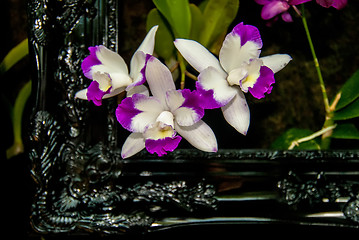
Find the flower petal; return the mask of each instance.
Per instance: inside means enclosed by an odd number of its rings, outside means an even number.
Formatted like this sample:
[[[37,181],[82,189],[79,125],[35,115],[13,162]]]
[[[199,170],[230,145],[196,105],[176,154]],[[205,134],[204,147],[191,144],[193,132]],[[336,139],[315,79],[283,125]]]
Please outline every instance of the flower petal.
[[[252,58],[253,59],[258,58],[260,54],[260,50],[262,46],[262,42],[259,31],[256,27],[249,25],[244,25],[241,23],[234,28],[232,32],[227,35],[220,50],[219,55],[220,62],[223,68],[228,73],[233,70],[240,67],[244,64],[248,64]]]
[[[107,94],[105,94],[102,98],[102,99],[106,99],[117,95],[123,92],[124,90],[125,92],[125,87],[119,87],[121,88],[117,88],[115,89],[111,88],[111,91]]]
[[[98,58],[97,59],[96,53],[99,47],[100,46],[97,46],[93,47],[89,47],[88,50],[90,51],[90,55],[85,58],[82,62],[81,67],[84,74],[86,78],[92,79],[92,74],[91,70],[93,66],[102,64]]]
[[[215,68],[219,71],[223,71],[221,67],[217,58],[203,46],[199,43],[195,41],[186,39],[175,39],[174,43],[176,47],[181,54],[186,60],[189,64],[199,72],[203,71],[205,69],[210,66],[211,66]]]
[[[87,90],[88,92],[87,88],[85,89],[83,89],[77,92],[76,91],[75,98],[83,99],[81,100],[87,100]]]
[[[272,0],[255,0],[256,3],[261,5],[265,5],[270,3]]]
[[[290,6],[287,2],[281,1],[272,1],[271,3],[264,5],[261,12],[261,16],[264,20],[268,20],[286,11],[290,8]]]
[[[180,141],[181,141],[182,137],[177,135],[177,136],[172,137],[168,137],[161,139],[153,140],[155,139],[146,139],[145,144],[145,146],[148,152],[149,152],[152,154],[157,153],[159,157],[163,156],[163,155],[167,154],[168,151],[172,152],[173,151],[177,148]]]
[[[99,83],[96,81],[92,81],[88,88],[87,89],[87,93],[86,93],[88,101],[93,101],[93,103],[97,106],[101,106],[102,104],[102,99],[104,95],[110,92],[110,89],[109,89],[105,92],[100,89],[99,87]]]
[[[212,105],[215,107],[223,106],[229,102],[233,98],[236,93],[235,89],[229,85],[223,72],[218,72],[214,67],[209,67],[201,72],[198,77],[198,81],[196,84],[198,92],[203,95],[211,104],[207,104],[208,109]],[[213,98],[212,102],[209,97]],[[212,93],[212,97],[211,94],[209,94]]]
[[[173,113],[178,124],[182,126],[188,126],[192,125],[203,117],[204,113],[204,109],[200,105],[200,98],[199,94],[194,91],[192,93],[189,89],[184,89],[179,91],[173,90],[167,92],[167,103],[172,113]]]
[[[332,5],[333,7],[339,10],[343,8],[347,5],[347,0],[334,0],[334,1]]]
[[[148,32],[146,36],[142,42],[141,44],[136,51],[136,52],[141,51],[145,53],[145,54],[149,54],[152,55],[154,50],[155,41],[155,37],[158,27],[158,25],[154,26],[153,26]]]
[[[126,64],[123,58],[117,53],[110,50],[104,46],[103,47],[102,45],[97,47],[96,54],[97,59],[102,63],[103,71],[111,75],[111,73],[116,72],[122,73],[123,74],[128,75],[128,69]],[[94,71],[98,71],[100,70],[96,70]]]
[[[281,15],[282,20],[286,22],[293,22],[293,19],[289,12],[283,12]]]
[[[166,92],[170,90],[174,90],[175,89],[175,85],[170,70],[156,58],[152,56],[151,56],[149,60],[147,61],[146,72],[147,83],[148,83],[152,95],[159,99],[163,105],[163,106],[167,106],[166,103]]]
[[[229,124],[233,127],[240,133],[246,136],[250,122],[250,113],[249,108],[244,95],[243,92],[238,89],[237,93],[229,103],[221,108],[223,113],[224,117]]]
[[[201,120],[200,120],[193,125],[189,126],[181,126],[175,122],[175,128],[178,133],[179,134],[183,137],[192,145],[198,149],[203,151],[210,152],[215,152],[218,150],[217,141],[215,136],[212,130],[206,123]]]
[[[288,54],[276,54],[268,56],[259,58],[263,61],[263,65],[268,67],[275,73],[276,73],[285,67],[292,59]]]
[[[112,51],[104,46],[100,46],[98,51],[96,53],[97,56],[103,65],[108,66],[109,69],[113,69],[115,73],[116,72],[121,72],[125,74],[128,74],[128,70],[127,65],[122,57],[117,53],[113,51]]]
[[[137,93],[140,94],[147,96],[149,96],[149,91],[147,87],[143,85],[138,85],[140,86],[135,86],[129,90],[127,92],[127,97],[131,97],[133,95]]]
[[[290,5],[296,5],[303,4],[303,3],[311,1],[312,0],[290,0],[288,1]]]
[[[131,97],[125,98],[118,106],[116,110],[116,116],[119,123],[126,129],[133,132],[144,132],[148,126],[156,122],[157,117],[163,110],[160,103],[156,98],[152,97],[148,97],[144,95],[140,94],[135,94]]]
[[[146,64],[147,60],[152,56],[148,54],[147,55],[143,52],[141,51],[137,51],[133,56],[131,62],[131,68],[130,77],[132,78],[133,82],[132,84],[128,85],[127,90],[131,89],[132,87],[142,85],[146,80],[145,72]]]
[[[132,156],[139,152],[143,149],[145,148],[145,140],[142,133],[131,133],[126,140],[122,147],[121,154],[122,158],[127,158]]]

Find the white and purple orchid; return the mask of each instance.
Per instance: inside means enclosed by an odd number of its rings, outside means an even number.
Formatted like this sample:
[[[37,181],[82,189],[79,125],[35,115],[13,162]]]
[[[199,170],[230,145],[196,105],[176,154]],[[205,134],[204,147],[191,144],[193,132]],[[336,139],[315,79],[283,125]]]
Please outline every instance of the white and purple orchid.
[[[176,39],[174,44],[186,61],[200,73],[196,85],[198,91],[201,95],[203,107],[209,109],[221,107],[224,116],[227,122],[239,132],[246,136],[250,121],[250,112],[243,92],[245,93],[250,92],[254,97],[259,99],[270,93],[273,87],[272,84],[275,83],[274,74],[286,66],[291,59],[290,55],[284,54],[279,54],[263,57],[259,57],[262,46],[262,41],[259,31],[256,27],[240,23],[227,35],[219,52],[219,60],[198,42],[192,40],[182,39]]]
[[[90,55],[84,59],[81,66],[85,77],[93,80],[87,89],[84,89],[76,93],[75,97],[81,99],[92,101],[95,105],[100,106],[102,103],[102,99],[108,98],[116,95],[124,91],[130,91],[135,87],[141,85],[146,81],[144,72],[147,54],[153,54],[154,48],[155,36],[158,26],[154,26],[148,33],[142,43],[136,51],[130,61],[130,74],[128,68],[123,58],[118,54],[101,45],[99,46],[89,47]]]
[[[148,85],[152,96],[144,94],[136,93],[131,96],[124,99],[118,106],[116,110],[116,117],[120,124],[126,129],[132,132],[126,140],[122,148],[121,154],[123,158],[127,158],[137,153],[145,148],[151,153],[156,153],[161,156],[176,149],[182,137],[195,147],[203,151],[212,152],[217,152],[217,142],[214,133],[206,123],[201,120],[204,114],[204,110],[200,105],[200,95],[195,91],[191,91],[187,89],[180,90],[176,90],[171,71],[155,57],[151,56],[147,60],[145,73]]]

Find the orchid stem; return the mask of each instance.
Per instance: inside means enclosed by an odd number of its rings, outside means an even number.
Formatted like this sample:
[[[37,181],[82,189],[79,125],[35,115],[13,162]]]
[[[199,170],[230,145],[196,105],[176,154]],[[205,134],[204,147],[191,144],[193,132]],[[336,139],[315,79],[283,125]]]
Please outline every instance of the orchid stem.
[[[301,138],[292,142],[288,149],[291,150],[296,146],[299,146],[300,143],[306,142],[325,134],[333,130],[336,126],[337,125],[331,125],[316,132],[306,137]]]
[[[301,5],[302,9],[302,12],[301,17],[306,34],[310,48],[313,58],[319,81],[320,84],[323,97],[326,114],[329,114],[330,112],[330,107],[328,98],[325,86],[320,67],[319,63],[314,47],[309,30],[305,14],[305,11],[304,4]]]
[[[183,58],[181,54],[178,51],[178,61],[180,69],[181,78],[180,83],[180,89],[184,89],[185,85],[186,71],[186,66]]]

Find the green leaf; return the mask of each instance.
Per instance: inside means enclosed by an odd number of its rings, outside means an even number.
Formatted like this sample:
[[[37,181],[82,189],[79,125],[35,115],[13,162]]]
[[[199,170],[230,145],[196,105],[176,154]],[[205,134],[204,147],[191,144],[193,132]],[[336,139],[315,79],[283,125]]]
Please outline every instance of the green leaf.
[[[153,2],[157,8],[166,19],[169,23],[171,27],[176,38],[189,38],[190,33],[191,29],[191,14],[188,0],[153,0]]]
[[[151,28],[156,25],[160,26],[159,27],[156,33],[155,50],[155,51],[158,55],[166,60],[170,59],[173,55],[174,57],[175,50],[174,43],[173,45],[174,38],[167,24],[157,9],[152,9],[149,13],[147,17],[147,20],[146,25],[147,31]]]
[[[31,93],[31,85],[32,85],[31,81],[28,81],[22,88],[19,93],[15,101],[15,104],[13,110],[12,123],[13,127],[14,141],[13,145],[6,151],[7,159],[8,159],[19,154],[23,152],[24,148],[22,138],[22,118],[26,103]]]
[[[0,66],[0,74],[2,74],[9,70],[10,68],[27,55],[28,55],[29,50],[28,47],[28,40],[27,38],[24,40],[12,49],[10,51],[5,57],[1,63]]]
[[[280,136],[272,143],[271,148],[274,149],[283,150],[287,149],[291,146],[292,142],[302,138],[310,135],[314,133],[313,132],[307,129],[305,129],[291,128],[284,133]],[[299,149],[306,150],[316,150],[320,149],[320,147],[318,143],[314,140],[309,140],[311,141],[304,142],[299,144],[299,146],[296,146],[292,149],[297,150],[301,150]]]
[[[334,129],[332,134],[331,136],[332,138],[341,139],[359,139],[359,132],[357,128],[356,128],[354,124],[347,123],[345,124],[338,124],[336,128]]]
[[[338,111],[336,111],[335,110],[333,119],[336,120],[345,120],[354,118],[359,117],[359,99],[356,100],[348,105],[344,108]]]
[[[342,87],[340,91],[341,93],[341,97],[336,107],[336,111],[341,109],[345,107],[351,103],[356,99],[359,97],[359,70],[358,70],[348,79]]]
[[[204,29],[203,27],[202,33],[200,37],[200,42],[204,47],[210,48],[212,44],[216,41],[223,32],[226,31],[236,16],[238,11],[239,5],[239,0],[209,0],[204,9],[203,13],[203,17],[205,20]]]
[[[190,9],[192,18],[192,22],[190,35],[190,39],[197,41],[199,41],[199,38],[201,33],[203,29],[204,24],[204,20],[203,15],[200,9],[194,4],[190,4]]]

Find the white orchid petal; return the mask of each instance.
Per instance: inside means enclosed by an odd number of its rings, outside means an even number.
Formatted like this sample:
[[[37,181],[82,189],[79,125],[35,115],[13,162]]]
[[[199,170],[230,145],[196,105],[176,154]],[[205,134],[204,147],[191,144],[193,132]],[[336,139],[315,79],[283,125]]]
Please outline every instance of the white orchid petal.
[[[189,64],[199,72],[200,72],[207,68],[211,66],[215,68],[219,71],[223,71],[222,67],[221,67],[217,58],[203,46],[199,43],[195,41],[186,39],[175,39],[174,44],[183,57],[184,57]]]
[[[251,59],[259,58],[260,52],[260,45],[252,41],[247,41],[242,47],[240,36],[235,34],[228,34],[225,39],[219,53],[219,57],[220,63],[223,68],[228,73],[233,70],[241,67],[244,63],[249,63]]]
[[[210,67],[209,67],[203,71],[199,74],[198,79],[200,85],[202,89],[207,91],[209,90],[213,90],[213,96],[214,100],[222,105],[222,106],[229,102],[234,96],[236,93],[236,89],[228,84],[228,82],[226,79],[227,75],[223,75],[223,72],[218,72],[216,68]]]
[[[198,149],[203,151],[210,152],[216,152],[218,149],[217,141],[215,136],[212,130],[206,123],[201,120],[190,126],[181,126],[175,122],[175,129],[179,135],[180,135],[186,139],[189,143]]]
[[[249,127],[250,121],[250,113],[248,105],[245,98],[244,94],[238,89],[237,93],[235,96],[228,104],[221,108],[223,113],[224,117],[229,124],[233,127],[240,133],[244,135],[246,135]]]
[[[136,51],[131,60],[130,71],[130,76],[133,80],[135,83],[142,80],[144,72],[143,71],[143,75],[141,72],[144,67],[145,67],[146,59],[146,55],[145,53],[141,51]]]
[[[200,119],[203,117],[197,113],[194,109],[186,107],[181,107],[174,111],[175,118],[178,124],[182,126],[188,126],[192,125]]]
[[[153,97],[149,97],[141,94],[135,94],[131,97],[128,97],[122,100],[118,106],[116,110],[116,116],[119,123],[126,129],[132,132],[139,132],[143,133],[149,125],[155,123],[157,117],[163,110],[161,104],[157,99]]]
[[[263,61],[263,65],[268,67],[275,73],[276,73],[285,67],[292,59],[290,55],[286,54],[276,54],[272,55],[259,58]]]
[[[143,149],[145,148],[145,140],[142,133],[131,133],[128,137],[123,145],[121,153],[122,158],[127,158],[132,156],[139,152]]]
[[[180,91],[174,90],[169,90],[171,91],[167,91],[166,94],[167,105],[168,105],[171,111],[175,111],[178,108],[184,103],[185,99]]]
[[[152,97],[144,97],[146,98],[140,97],[144,99],[138,101],[134,101],[134,107],[138,110],[142,111],[142,112],[133,117],[131,121],[131,127],[134,132],[144,132],[148,126],[155,123],[157,118],[164,109],[161,106],[160,102],[156,99]],[[132,96],[134,97],[132,98],[136,97],[141,95],[139,94]]]
[[[128,75],[128,70],[127,65],[122,57],[117,53],[112,51],[104,46],[100,46],[96,52],[96,56],[98,59],[102,64],[105,69],[103,72],[110,74],[113,72],[118,72],[123,74]],[[95,71],[100,71],[96,69],[94,69],[92,70]]]
[[[147,96],[149,96],[149,91],[147,87],[143,85],[138,85],[140,86],[135,86],[131,88],[128,90],[127,91],[127,97],[131,97],[133,95],[137,93],[140,94]]]
[[[125,91],[125,87],[120,87],[122,88],[117,88],[110,91],[110,93],[104,95],[103,98],[104,99],[112,97],[117,95],[124,91]]]
[[[154,49],[155,41],[155,37],[157,29],[158,29],[158,25],[156,25],[151,28],[144,39],[141,44],[136,51],[136,52],[141,51],[145,53],[146,54],[151,54],[152,56]]]
[[[146,78],[152,95],[159,99],[163,105],[163,106],[167,106],[166,101],[166,95],[167,91],[171,90],[175,90],[175,86],[174,82],[172,78],[172,75],[168,68],[163,64],[156,58],[152,57],[148,60],[146,68]]]
[[[110,74],[112,88],[115,89],[119,88],[126,87],[132,83],[132,80],[128,75],[116,72],[117,73],[110,73],[109,76]]]
[[[83,89],[77,92],[76,91],[75,98],[83,99],[81,100],[85,100],[89,99],[87,97],[87,88],[85,89]]]

